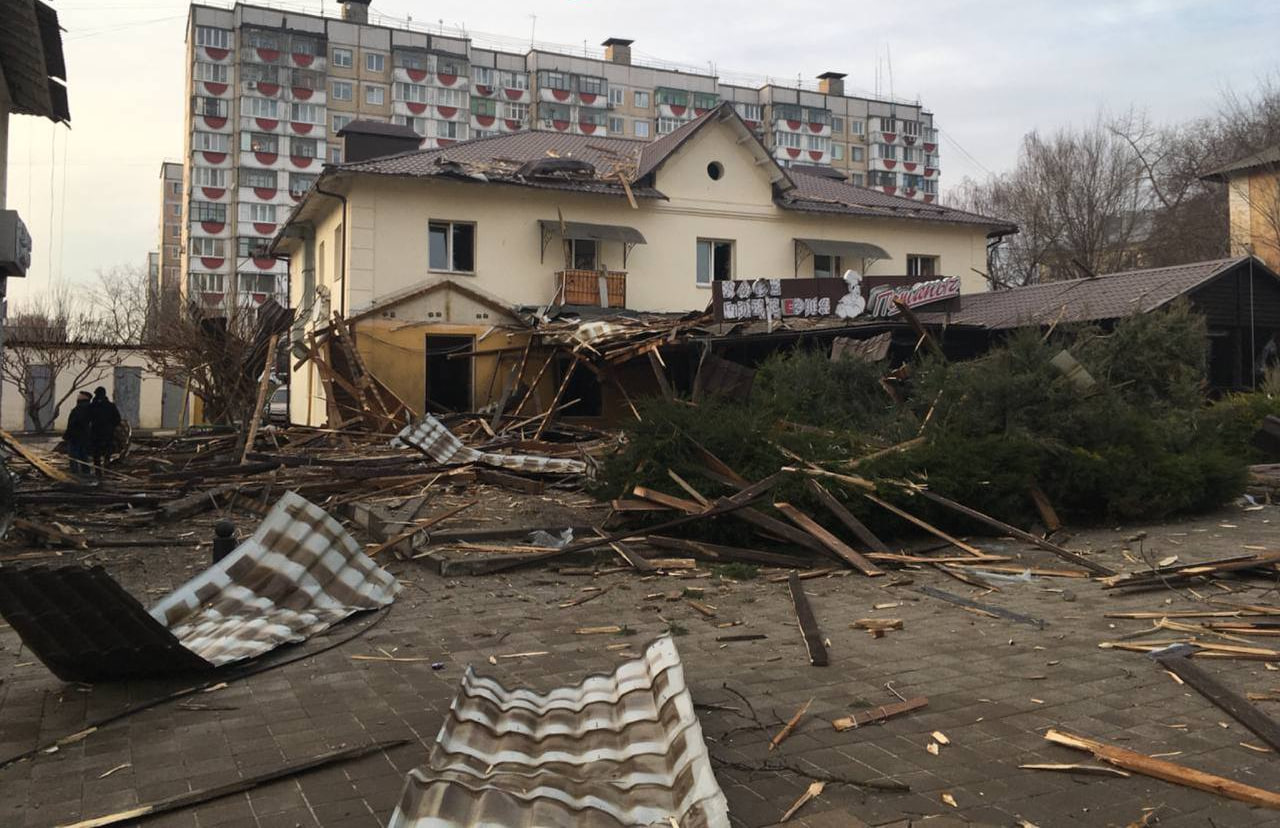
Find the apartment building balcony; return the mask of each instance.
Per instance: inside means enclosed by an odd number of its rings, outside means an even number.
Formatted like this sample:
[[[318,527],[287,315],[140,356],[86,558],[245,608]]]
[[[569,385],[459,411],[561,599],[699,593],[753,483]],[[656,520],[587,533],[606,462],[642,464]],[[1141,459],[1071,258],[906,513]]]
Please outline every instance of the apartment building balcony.
[[[245,114],[241,114],[239,121],[239,128],[243,131],[273,134],[279,134],[284,132],[283,121],[277,117],[264,117]]]
[[[231,167],[231,152],[221,151],[199,150],[197,149],[192,151],[192,162],[195,166],[227,169]]]
[[[528,128],[528,119],[518,119],[504,118],[493,115],[471,112],[471,127],[476,130],[494,130],[502,132],[516,132]]]
[[[392,110],[393,114],[407,117],[428,117],[427,112],[430,107],[426,102],[412,101],[397,99],[393,99],[392,104]]]
[[[322,73],[326,71],[327,65],[326,59],[324,55],[326,52],[319,54],[309,54],[295,53],[291,52],[289,56],[289,62],[295,67]]]
[[[618,308],[626,308],[626,271],[563,270],[555,272],[556,286],[556,294],[565,305],[579,305]]]
[[[232,51],[228,49],[206,46],[195,48],[195,55],[197,59],[220,64],[225,64],[231,62]]]
[[[209,81],[198,81],[194,84],[196,93],[207,97],[220,98],[230,98],[231,86],[229,83]]]
[[[577,102],[574,93],[570,90],[560,89],[545,87],[541,87],[538,91],[538,100],[549,103],[571,105]]]
[[[438,87],[462,90],[467,90],[469,86],[469,78],[465,75],[440,72],[427,75],[426,81],[428,85]]]
[[[206,108],[194,111],[194,121],[196,128],[200,130],[225,134],[232,132],[232,125],[231,120],[228,116],[229,106],[220,109]]]
[[[321,159],[326,152],[324,142],[320,142],[316,156],[296,155],[291,154],[282,156],[285,160],[284,168],[289,171],[310,173],[319,171],[322,164]]]
[[[474,96],[484,98],[514,102],[527,103],[531,97],[529,90],[525,89],[486,84],[471,84],[470,92]]]
[[[903,162],[897,159],[889,159],[876,157],[872,157],[867,159],[867,169],[873,171],[882,171],[895,173],[904,171]],[[916,163],[914,166],[919,169],[920,165]]]
[[[826,150],[807,149],[780,145],[776,145],[773,150],[773,157],[780,161],[806,164],[825,165],[830,164],[831,160],[830,152]]]
[[[430,73],[425,69],[412,68],[401,66],[395,66],[392,70],[392,78],[393,82],[399,82],[417,84],[424,84]]]
[[[669,118],[685,121],[692,120],[696,117],[693,109],[691,106],[674,103],[659,103],[657,106],[658,117]]]
[[[288,134],[308,137],[312,136],[319,137],[323,137],[325,132],[325,125],[301,121],[288,121],[287,129],[281,131]]]
[[[599,93],[592,93],[580,91],[576,94],[579,105],[602,110],[608,109],[608,99],[607,94]]]
[[[276,149],[269,150],[242,150],[239,155],[239,164],[244,167],[258,169],[275,169],[284,167],[283,155]]]
[[[231,237],[230,224],[225,218],[221,220],[191,220],[189,231],[191,236],[200,236],[225,239]]]
[[[232,174],[228,172],[224,177],[222,186],[212,185],[205,185],[193,182],[189,189],[189,194],[192,199],[221,203],[227,203],[230,199],[230,188],[224,183],[230,179]]]
[[[252,204],[261,204],[292,205],[293,201],[286,186],[282,186],[280,181],[274,186],[252,186],[248,184],[241,184],[237,190],[237,201]]]
[[[324,88],[315,89],[303,86],[290,86],[286,88],[285,93],[282,98],[289,101],[294,101],[310,103],[324,107],[327,103],[327,98]]]

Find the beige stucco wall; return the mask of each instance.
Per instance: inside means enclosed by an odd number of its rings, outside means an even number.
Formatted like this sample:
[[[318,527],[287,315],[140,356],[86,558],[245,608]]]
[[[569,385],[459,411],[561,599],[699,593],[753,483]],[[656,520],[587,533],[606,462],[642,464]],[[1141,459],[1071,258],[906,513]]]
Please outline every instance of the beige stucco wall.
[[[137,351],[118,351],[109,355],[73,389],[72,384],[85,362],[69,364],[56,378],[54,398],[55,403],[68,392],[82,389],[91,392],[96,386],[105,386],[110,398],[115,399],[113,370],[116,365],[142,368],[138,422],[132,424],[135,429],[160,429],[164,380],[160,375],[151,371],[144,356]],[[5,377],[0,395],[0,427],[8,431],[21,431],[25,429],[24,415],[25,405],[22,388]],[[59,435],[65,427],[67,415],[76,402],[73,392],[61,405],[56,418],[54,429]]]

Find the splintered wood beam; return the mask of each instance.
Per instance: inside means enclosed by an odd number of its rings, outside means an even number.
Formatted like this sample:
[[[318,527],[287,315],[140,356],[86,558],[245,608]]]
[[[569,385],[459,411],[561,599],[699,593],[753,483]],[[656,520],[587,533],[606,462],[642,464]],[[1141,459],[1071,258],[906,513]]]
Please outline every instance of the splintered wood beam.
[[[539,440],[555,414],[560,401],[564,394],[579,364],[581,358],[575,353],[571,362],[549,408],[535,432],[533,440]]]
[[[647,355],[658,385],[664,398],[669,401],[674,400],[674,395],[659,356],[655,347],[648,350]]]
[[[755,526],[767,533],[791,542],[824,557],[828,554],[826,549],[814,538],[790,525],[767,515],[753,508],[745,508],[737,512],[736,517]]]
[[[479,500],[472,500],[421,521],[410,528],[388,539],[375,548],[365,553],[371,558],[388,549],[392,548],[409,539],[412,548],[411,539],[419,533],[446,520],[475,505]]]
[[[269,337],[263,373],[260,378],[253,411],[241,456],[239,461],[241,465],[246,464],[248,455],[253,449],[261,421],[263,409],[266,402],[272,371],[272,366],[275,360],[277,343],[279,338],[279,334],[273,334]]]
[[[1061,521],[1048,497],[1038,485],[1033,483],[1028,490],[1034,505],[1040,515],[1048,533],[1052,534],[1062,528]]]
[[[1050,728],[1045,734],[1045,738],[1052,743],[1091,753],[1098,759],[1120,768],[1161,780],[1215,794],[1227,798],[1273,809],[1280,809],[1280,794],[1248,785],[1161,759]]]
[[[638,485],[633,488],[633,493],[637,498],[690,514],[696,514],[706,511],[707,507],[693,501],[670,495],[660,491],[650,489],[643,486]]]
[[[796,572],[789,574],[788,585],[798,623],[800,627],[812,666],[828,666],[829,662],[822,635],[817,623],[807,596],[804,592],[802,584]]]
[[[833,495],[815,479],[809,478],[806,482],[811,491],[816,495],[826,508],[864,543],[869,548],[875,553],[892,554],[892,550],[876,535],[855,516]]]
[[[930,533],[969,554],[979,557],[984,557],[987,555],[979,549],[956,538],[929,523],[906,512],[898,507],[883,500],[872,494],[864,492],[864,497],[888,511]]]
[[[0,440],[43,475],[48,478],[57,482],[70,483],[75,481],[69,474],[55,467],[34,452],[29,449],[15,437],[4,430],[0,430]]]
[[[864,574],[871,577],[885,575],[884,571],[879,568],[801,511],[789,503],[779,502],[773,505],[777,510],[823,545],[830,553]]]
[[[1245,699],[1229,689],[1206,671],[1189,660],[1185,654],[1162,654],[1158,652],[1151,654],[1155,661],[1194,689],[1217,707],[1231,716],[1255,734],[1275,751],[1280,752],[1280,728],[1275,721]]]
[[[511,415],[513,419],[519,417],[530,400],[535,398],[538,385],[544,375],[553,362],[557,353],[556,349],[552,349],[540,368],[535,375],[524,395],[514,410]]]
[[[928,702],[927,697],[915,697],[903,701],[877,707],[868,708],[857,712],[850,716],[839,718],[832,721],[833,727],[838,731],[842,731],[859,728],[868,724],[879,722],[909,713],[927,706]]]
[[[980,611],[989,615],[1002,618],[1042,629],[1048,624],[1044,620],[1020,614],[998,606],[978,602],[931,587],[923,586],[918,589],[921,593],[964,607]]]

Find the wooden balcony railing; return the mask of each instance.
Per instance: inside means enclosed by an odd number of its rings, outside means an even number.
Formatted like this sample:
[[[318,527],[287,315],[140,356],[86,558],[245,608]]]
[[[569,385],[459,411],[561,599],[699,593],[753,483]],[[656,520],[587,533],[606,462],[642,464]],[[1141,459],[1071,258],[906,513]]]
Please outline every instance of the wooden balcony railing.
[[[556,283],[557,293],[565,305],[585,305],[615,308],[626,308],[626,271],[565,270],[556,272]],[[602,290],[607,301],[602,301]]]

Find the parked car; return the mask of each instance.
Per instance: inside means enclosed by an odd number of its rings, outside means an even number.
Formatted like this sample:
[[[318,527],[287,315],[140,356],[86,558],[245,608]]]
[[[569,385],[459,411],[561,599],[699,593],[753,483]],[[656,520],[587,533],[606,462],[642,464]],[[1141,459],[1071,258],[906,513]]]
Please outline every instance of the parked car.
[[[270,398],[268,408],[268,422],[287,425],[289,421],[288,408],[288,386],[282,386],[275,389]]]

